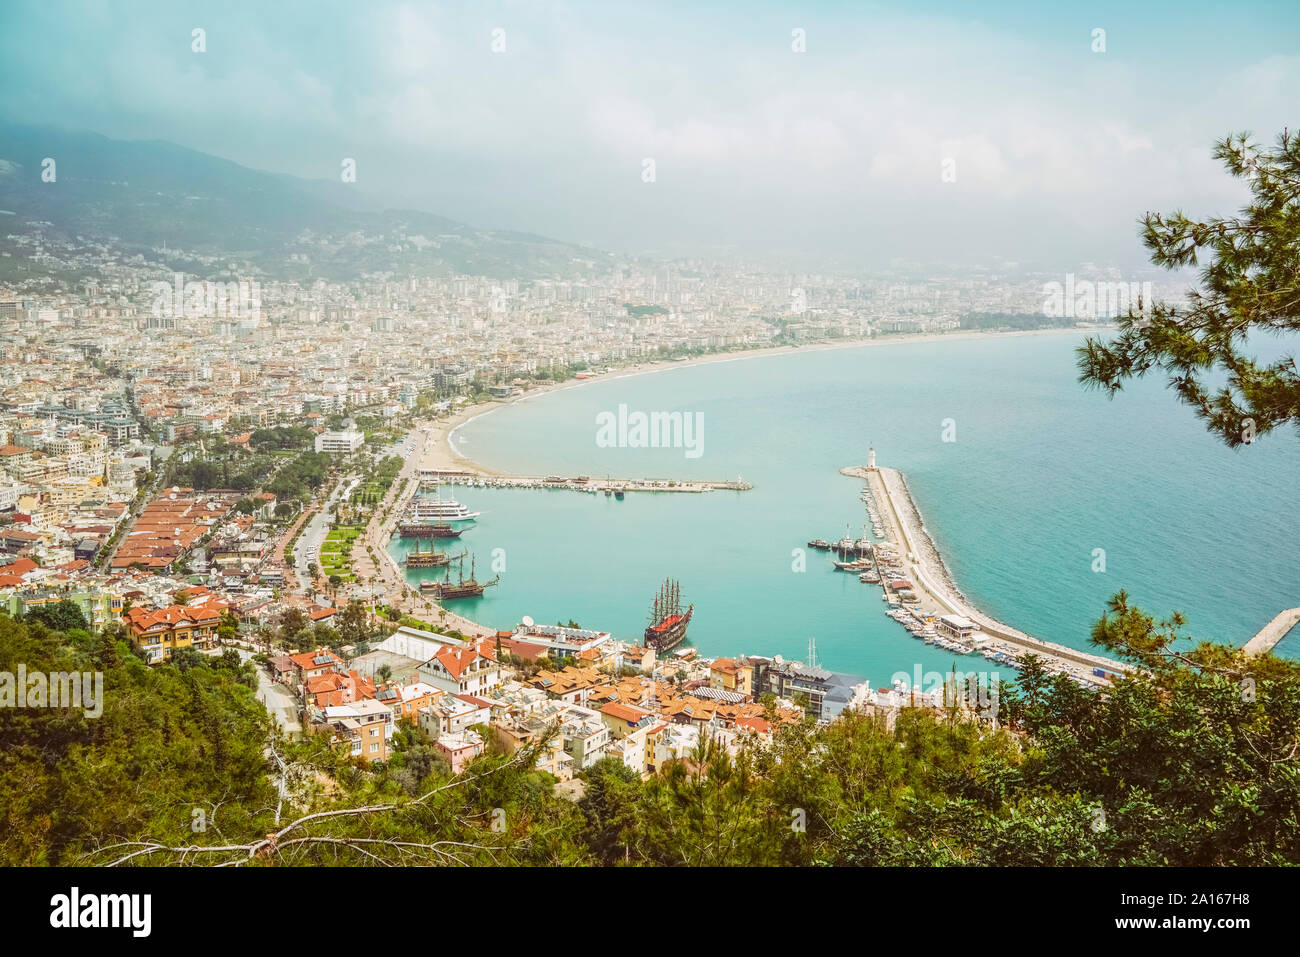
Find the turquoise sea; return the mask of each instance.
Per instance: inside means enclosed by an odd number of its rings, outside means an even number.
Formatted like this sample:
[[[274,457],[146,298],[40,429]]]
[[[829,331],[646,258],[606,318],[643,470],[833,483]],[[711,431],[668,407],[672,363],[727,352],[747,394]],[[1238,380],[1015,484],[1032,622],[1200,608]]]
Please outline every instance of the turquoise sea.
[[[1300,468],[1300,439],[1291,431],[1276,433],[1238,451],[1226,449],[1155,379],[1136,384],[1113,401],[1078,386],[1073,349],[1084,336],[1070,333],[904,342],[746,358],[599,381],[504,406],[463,425],[452,438],[461,452],[491,468],[524,474],[733,479],[742,475],[755,489],[697,495],[629,493],[624,500],[572,492],[454,487],[449,493],[483,515],[460,540],[478,559],[479,579],[490,576],[495,554],[502,581],[481,599],[454,603],[458,611],[492,626],[511,627],[526,614],[541,622],[569,621],[639,639],[653,594],[667,575],[679,579],[684,597],[697,606],[689,641],[708,655],[751,653],[805,659],[813,638],[819,664],[883,684],[898,672],[947,671],[955,657],[917,641],[884,615],[879,589],[833,569],[826,553],[806,550],[806,571],[796,570],[807,540],[862,533],[861,482],[838,474],[842,466],[864,463],[871,444],[880,464],[900,468],[957,584],[984,611],[1031,634],[1083,649],[1108,597],[1123,588],[1149,613],[1185,612],[1191,636],[1242,643],[1282,609],[1300,605],[1300,504],[1294,491]],[[703,429],[698,458],[681,449],[602,447],[596,443],[598,414],[633,411],[700,413]],[[1277,653],[1300,656],[1299,629],[1284,640]],[[988,668],[982,658],[957,659],[966,670]],[[1105,572],[1094,572],[1095,549],[1105,550]],[[411,543],[394,540],[390,551],[400,556]],[[1277,343],[1265,343],[1261,354],[1281,354]]]

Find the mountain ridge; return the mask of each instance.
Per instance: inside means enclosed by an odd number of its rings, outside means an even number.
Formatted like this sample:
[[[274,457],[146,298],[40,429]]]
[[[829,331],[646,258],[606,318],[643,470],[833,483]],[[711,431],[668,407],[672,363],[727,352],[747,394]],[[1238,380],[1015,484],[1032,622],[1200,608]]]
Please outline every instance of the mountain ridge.
[[[114,243],[122,252],[169,265],[173,258],[159,252],[161,246],[220,259],[242,260],[251,270],[277,278],[315,277],[348,280],[372,274],[419,275],[479,274],[502,279],[586,273],[611,255],[567,242],[520,231],[480,229],[424,210],[388,208],[351,185],[260,170],[161,139],[119,140],[90,131],[0,121],[0,207],[16,216],[12,222],[48,223],[42,234],[75,245],[77,241]],[[42,181],[45,158],[54,159],[54,182]]]

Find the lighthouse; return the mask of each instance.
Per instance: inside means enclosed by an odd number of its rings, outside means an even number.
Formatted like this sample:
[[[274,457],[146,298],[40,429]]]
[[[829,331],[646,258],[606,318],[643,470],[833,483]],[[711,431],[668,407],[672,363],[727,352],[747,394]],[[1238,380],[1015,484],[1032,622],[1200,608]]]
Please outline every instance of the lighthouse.
[[[876,465],[875,452],[874,447],[869,447],[868,461],[867,466],[868,470],[875,470],[877,466]]]

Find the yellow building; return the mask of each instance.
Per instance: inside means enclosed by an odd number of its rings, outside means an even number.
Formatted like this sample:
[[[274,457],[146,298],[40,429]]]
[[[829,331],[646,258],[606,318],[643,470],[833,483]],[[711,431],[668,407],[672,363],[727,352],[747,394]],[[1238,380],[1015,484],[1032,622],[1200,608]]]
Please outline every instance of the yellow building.
[[[729,658],[719,658],[710,665],[710,687],[734,692],[748,696],[753,695],[753,666],[745,659],[734,660]]]
[[[127,614],[124,621],[134,646],[145,654],[148,664],[170,661],[176,649],[194,646],[210,646],[215,639],[224,607],[210,601],[201,607],[175,605],[159,610],[132,608]]]

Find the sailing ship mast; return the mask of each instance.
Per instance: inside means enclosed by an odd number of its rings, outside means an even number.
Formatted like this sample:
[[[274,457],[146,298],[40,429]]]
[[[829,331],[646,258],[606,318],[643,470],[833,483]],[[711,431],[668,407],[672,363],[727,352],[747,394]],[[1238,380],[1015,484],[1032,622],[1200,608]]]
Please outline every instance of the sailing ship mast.
[[[687,627],[693,614],[693,606],[682,612],[681,603],[680,582],[667,578],[653,598],[648,625],[645,634],[647,645],[659,651],[666,651],[674,647],[685,639]]]

